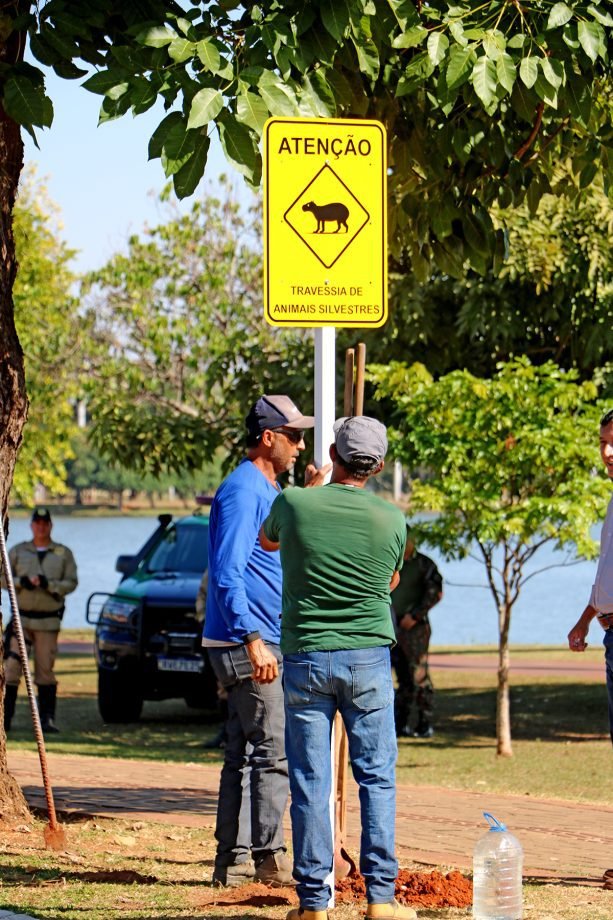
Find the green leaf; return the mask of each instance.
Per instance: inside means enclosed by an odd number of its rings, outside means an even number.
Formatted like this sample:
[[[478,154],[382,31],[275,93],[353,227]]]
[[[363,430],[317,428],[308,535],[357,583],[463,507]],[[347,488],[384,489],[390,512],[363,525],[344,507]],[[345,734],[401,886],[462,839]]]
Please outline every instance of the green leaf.
[[[540,72],[534,85],[535,90],[540,99],[544,101],[548,105],[553,108],[557,108],[558,105],[557,92],[543,76]]]
[[[584,80],[580,76],[575,76],[568,84],[566,88],[566,100],[572,115],[586,127],[590,119],[592,100],[589,88]]]
[[[604,31],[598,23],[594,22],[580,21],[578,24],[578,35],[579,41],[586,55],[594,62],[600,53],[601,45],[606,45],[606,39]]]
[[[426,51],[423,51],[416,55],[407,66],[403,75],[400,79],[396,91],[396,97],[399,98],[415,91],[434,71],[434,66]]]
[[[427,43],[427,49],[430,59],[434,65],[439,65],[446,55],[449,44],[449,40],[446,34],[442,32],[434,31],[429,35]]]
[[[219,68],[221,59],[219,50],[210,39],[205,39],[197,43],[196,48],[196,52],[205,69],[213,73],[217,73]]]
[[[178,63],[181,63],[194,56],[196,45],[184,38],[177,38],[172,41],[168,47],[168,53],[171,59]]]
[[[333,38],[339,43],[342,41],[350,22],[349,10],[346,4],[345,0],[322,0],[320,7],[320,13],[322,21],[326,29]]]
[[[233,164],[235,168],[250,180],[254,179],[258,165],[258,158],[251,136],[247,130],[234,119],[226,109],[218,123],[221,144],[227,159]]]
[[[598,162],[592,162],[585,165],[581,171],[579,177],[579,189],[585,189],[590,185],[598,172]]]
[[[471,249],[482,256],[488,256],[490,252],[489,237],[488,229],[483,222],[478,216],[467,211],[462,216],[462,225],[466,241]]]
[[[401,29],[405,31],[408,25],[414,24],[418,19],[418,14],[414,4],[409,0],[388,0],[389,5]]]
[[[511,55],[505,52],[498,59],[496,63],[497,74],[499,83],[508,91],[511,92],[517,76],[517,71],[515,63]]]
[[[326,71],[326,80],[331,87],[335,98],[340,105],[347,108],[350,107],[353,101],[353,94],[351,86],[346,77],[340,71],[332,70]]]
[[[538,67],[538,63],[535,57],[528,56],[528,57],[523,58],[520,64],[520,78],[526,87],[531,88],[535,83],[539,74]]]
[[[609,13],[603,12],[593,5],[588,7],[587,12],[591,14],[595,19],[603,25],[608,26],[613,26],[613,17]]]
[[[269,113],[267,106],[261,97],[249,91],[245,91],[238,96],[237,101],[237,120],[242,123],[254,129],[258,134],[262,134],[263,127],[268,117]]]
[[[523,47],[526,40],[526,36],[522,33],[517,33],[511,37],[507,43],[507,48],[518,49]]]
[[[54,70],[62,79],[77,79],[87,75],[88,71],[78,67],[70,61],[61,61],[52,65]]]
[[[43,87],[22,76],[10,77],[6,82],[2,101],[6,114],[20,125],[49,127],[53,120],[53,106],[51,100],[45,95]]]
[[[486,55],[494,61],[498,60],[501,54],[505,51],[506,43],[504,36],[500,31],[490,30],[485,34],[483,41],[483,48]]]
[[[540,59],[540,63],[543,75],[549,84],[556,90],[562,85],[563,79],[562,74],[556,72],[550,59],[545,57],[545,58]]]
[[[148,160],[157,158],[161,156],[167,136],[178,125],[184,125],[181,113],[177,112],[172,112],[162,120],[155,130],[150,139],[148,147]]]
[[[173,122],[166,134],[163,147],[163,155],[170,161],[183,162],[192,152],[198,133],[194,131],[188,131],[182,116],[179,121]]]
[[[191,104],[187,127],[189,129],[201,127],[217,117],[223,107],[224,103],[222,93],[218,90],[208,87],[201,90],[194,96]]]
[[[497,76],[495,64],[491,59],[485,56],[481,56],[477,60],[473,68],[471,76],[471,81],[476,93],[479,98],[487,108],[495,101],[496,97]]]
[[[117,84],[107,92],[106,97],[112,100],[116,101],[126,93],[129,87],[129,82],[122,82],[124,83]]]
[[[378,49],[370,34],[369,30],[364,25],[351,36],[357,55],[360,71],[366,75],[372,80],[376,80],[379,74],[380,62]],[[365,16],[361,22],[364,24],[364,20],[368,21]]]
[[[94,74],[81,85],[91,92],[103,95],[108,95],[116,86],[125,82],[128,74],[123,70],[105,70]]]
[[[199,132],[195,144],[193,153],[178,171],[173,176],[173,185],[178,198],[181,199],[191,195],[195,190],[204,173],[210,141],[204,132]]]
[[[468,41],[464,34],[464,27],[461,19],[452,21],[449,25],[449,30],[452,36],[459,45],[464,46],[468,45]]]
[[[143,77],[134,81],[130,87],[130,100],[133,113],[138,114],[148,110],[157,100],[157,92],[150,82]]]
[[[402,33],[393,40],[392,47],[399,49],[404,49],[419,46],[428,35],[428,31],[423,26],[418,25]]]
[[[546,29],[552,29],[565,25],[573,16],[573,11],[563,2],[557,2],[552,8],[549,15]]]
[[[156,48],[162,48],[171,43],[177,36],[175,31],[166,26],[153,26],[139,32],[136,37],[137,42],[146,46]]]
[[[299,99],[300,103],[300,111],[306,115],[314,115],[317,117],[329,117],[335,112],[335,106],[333,98],[329,98],[329,94],[320,91],[324,88],[317,85],[306,75],[303,80]]]
[[[448,89],[456,89],[468,80],[476,57],[475,52],[470,48],[461,48],[457,46],[451,49],[449,56],[449,62],[446,73],[446,78]]]
[[[269,112],[273,115],[280,116],[293,116],[298,114],[297,102],[286,85],[271,71],[265,71],[258,82],[258,90],[268,108]]]

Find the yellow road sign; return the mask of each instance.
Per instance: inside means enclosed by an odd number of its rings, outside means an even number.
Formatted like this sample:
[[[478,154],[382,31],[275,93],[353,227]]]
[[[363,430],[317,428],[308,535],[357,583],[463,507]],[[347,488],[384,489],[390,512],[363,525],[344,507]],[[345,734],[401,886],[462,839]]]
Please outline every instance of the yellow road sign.
[[[369,328],[381,326],[387,319],[386,135],[384,125],[375,121],[336,119],[270,118],[264,128],[264,296],[266,320],[272,325],[301,327],[330,326]]]

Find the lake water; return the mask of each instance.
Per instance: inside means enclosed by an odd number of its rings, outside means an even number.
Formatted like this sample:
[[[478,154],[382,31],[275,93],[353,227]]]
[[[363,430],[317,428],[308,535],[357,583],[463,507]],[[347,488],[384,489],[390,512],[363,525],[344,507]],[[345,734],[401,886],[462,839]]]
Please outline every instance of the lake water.
[[[74,628],[86,627],[85,610],[88,596],[95,591],[113,591],[120,579],[114,568],[117,555],[136,552],[158,524],[156,517],[134,517],[76,518],[55,516],[53,538],[71,548],[78,564],[79,586],[67,599],[64,626]],[[510,637],[513,644],[564,644],[568,632],[587,603],[596,570],[596,562],[582,562],[571,566],[550,569],[528,581],[514,609]],[[446,562],[434,551],[423,548],[438,564],[445,581],[443,599],[431,613],[434,645],[498,644],[497,617],[493,599],[485,584],[484,567],[471,558],[456,562]],[[529,572],[562,562],[567,557],[543,547],[535,556]],[[29,519],[12,519],[9,546],[31,537]],[[601,630],[593,625],[590,643],[596,644],[601,641]],[[2,591],[2,607],[5,619],[8,609],[8,595]]]

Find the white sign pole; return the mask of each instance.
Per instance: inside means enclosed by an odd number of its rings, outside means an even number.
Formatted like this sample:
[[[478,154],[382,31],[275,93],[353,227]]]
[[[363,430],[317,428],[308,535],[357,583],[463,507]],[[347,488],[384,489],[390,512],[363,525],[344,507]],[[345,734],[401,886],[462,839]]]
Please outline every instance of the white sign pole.
[[[329,447],[333,440],[333,424],[335,417],[335,327],[317,327],[314,331],[315,353],[314,388],[315,400],[314,461],[318,468],[329,462]],[[334,851],[334,842],[336,822],[336,790],[334,753],[335,749],[334,725],[332,731],[330,757],[330,772],[331,780],[329,805],[331,830]],[[335,903],[334,886],[335,881],[333,860],[330,874],[326,879],[326,883],[330,886],[331,896],[328,908],[333,908]]]
[[[314,390],[315,403],[314,456],[315,463],[318,468],[329,462],[329,448],[333,441],[333,424],[335,417],[335,327],[319,327],[314,330],[315,351]]]

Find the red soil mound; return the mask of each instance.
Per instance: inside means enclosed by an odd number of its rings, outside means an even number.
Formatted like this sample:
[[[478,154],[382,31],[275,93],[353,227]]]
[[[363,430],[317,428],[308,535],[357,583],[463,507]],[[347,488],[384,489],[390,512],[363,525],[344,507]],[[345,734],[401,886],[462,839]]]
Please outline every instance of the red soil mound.
[[[472,882],[456,870],[445,875],[435,870],[431,872],[418,872],[401,869],[396,882],[396,898],[400,902],[414,906],[438,908],[447,907],[468,907],[472,902]],[[361,875],[355,874],[336,883],[336,892],[339,903],[365,900],[365,885]]]

